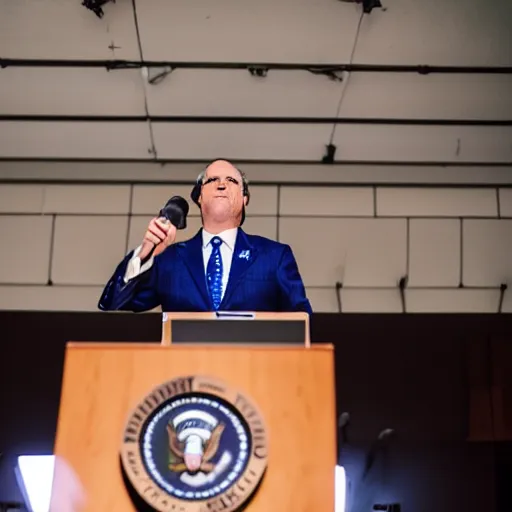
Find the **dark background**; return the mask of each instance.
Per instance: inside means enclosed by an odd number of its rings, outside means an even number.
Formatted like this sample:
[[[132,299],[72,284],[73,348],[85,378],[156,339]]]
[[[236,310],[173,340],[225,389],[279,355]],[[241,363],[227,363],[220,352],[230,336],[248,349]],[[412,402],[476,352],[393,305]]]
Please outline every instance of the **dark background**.
[[[332,342],[335,346],[338,414],[348,410],[351,418],[344,445],[340,435],[341,463],[346,469],[350,480],[349,501],[355,503],[349,512],[370,512],[375,503],[400,503],[402,512],[499,512],[512,510],[508,495],[512,485],[512,315],[432,315],[314,314],[311,325],[313,342]],[[19,312],[0,312],[1,339],[0,352],[0,500],[21,500],[13,472],[16,456],[22,454],[48,454],[52,452],[57,419],[65,343],[69,341],[160,341],[162,317],[156,314]],[[371,471],[362,479],[365,461],[376,436],[385,428],[393,428],[395,433],[378,450]]]

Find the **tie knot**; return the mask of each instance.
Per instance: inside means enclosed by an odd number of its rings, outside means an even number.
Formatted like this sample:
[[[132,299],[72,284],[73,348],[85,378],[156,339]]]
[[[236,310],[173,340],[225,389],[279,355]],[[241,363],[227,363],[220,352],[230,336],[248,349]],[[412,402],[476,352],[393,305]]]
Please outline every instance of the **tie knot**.
[[[220,237],[216,236],[212,238],[211,242],[212,246],[218,246],[222,243],[222,239]]]

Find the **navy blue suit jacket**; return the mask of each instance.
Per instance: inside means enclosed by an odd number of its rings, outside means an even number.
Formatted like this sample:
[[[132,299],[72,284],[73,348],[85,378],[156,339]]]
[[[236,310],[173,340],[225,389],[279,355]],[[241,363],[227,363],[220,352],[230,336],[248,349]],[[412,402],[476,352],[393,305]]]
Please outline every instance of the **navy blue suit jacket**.
[[[133,254],[132,250],[118,266],[103,291],[97,307],[102,310],[125,310],[137,312],[147,311],[159,306],[166,312],[191,312],[214,311],[207,289],[202,250],[202,229],[190,240],[173,244],[155,258],[152,267],[127,283],[123,280],[127,265]],[[220,311],[259,311],[282,312],[304,311],[311,314],[312,310],[291,248],[287,245],[259,236],[249,235],[239,228],[234,249],[228,284],[220,307]]]

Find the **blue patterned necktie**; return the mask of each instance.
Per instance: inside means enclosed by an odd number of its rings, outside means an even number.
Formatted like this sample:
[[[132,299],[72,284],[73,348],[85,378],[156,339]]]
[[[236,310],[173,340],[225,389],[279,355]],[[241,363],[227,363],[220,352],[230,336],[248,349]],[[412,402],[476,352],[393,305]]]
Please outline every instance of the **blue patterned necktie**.
[[[217,235],[211,239],[212,250],[207,267],[207,283],[211,299],[215,310],[218,310],[222,297],[222,282],[223,270],[222,259],[220,251],[220,248],[222,241]]]

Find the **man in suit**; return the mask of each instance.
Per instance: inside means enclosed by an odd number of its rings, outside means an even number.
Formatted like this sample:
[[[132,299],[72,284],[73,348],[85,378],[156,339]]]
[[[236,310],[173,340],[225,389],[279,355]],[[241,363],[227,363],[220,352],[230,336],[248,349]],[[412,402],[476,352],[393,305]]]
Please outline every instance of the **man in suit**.
[[[158,306],[169,312],[234,311],[303,311],[311,314],[312,310],[291,248],[287,245],[259,236],[246,234],[241,227],[245,217],[245,209],[250,197],[248,184],[245,175],[227,160],[214,160],[198,178],[191,197],[200,208],[203,226],[192,239],[175,244],[176,227],[156,217],[151,220],[140,246],[126,256],[117,267],[102,293],[98,306],[102,310],[125,310],[137,312],[150,310]]]

